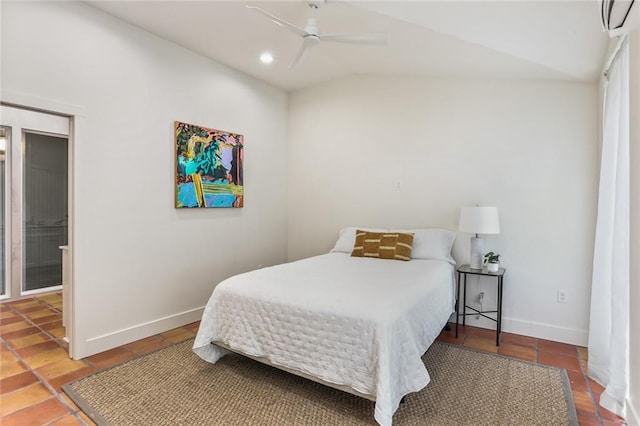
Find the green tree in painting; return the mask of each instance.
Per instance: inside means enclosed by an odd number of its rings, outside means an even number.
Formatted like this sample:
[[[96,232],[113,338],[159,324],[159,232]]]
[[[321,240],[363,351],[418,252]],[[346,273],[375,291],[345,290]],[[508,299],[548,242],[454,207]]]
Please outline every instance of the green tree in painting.
[[[177,130],[177,144],[176,144],[178,163],[178,183],[190,182],[192,174],[197,173],[206,179],[215,180],[221,173],[216,166],[220,163],[216,159],[219,142],[212,137],[206,130],[198,126],[191,125],[184,123],[178,123]],[[222,176],[224,176],[224,169],[222,166]]]

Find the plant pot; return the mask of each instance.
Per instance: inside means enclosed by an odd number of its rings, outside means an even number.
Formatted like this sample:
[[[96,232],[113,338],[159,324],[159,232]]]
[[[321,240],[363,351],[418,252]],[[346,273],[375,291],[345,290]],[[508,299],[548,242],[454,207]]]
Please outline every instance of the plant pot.
[[[487,271],[491,273],[495,273],[498,272],[500,266],[499,263],[487,263]]]

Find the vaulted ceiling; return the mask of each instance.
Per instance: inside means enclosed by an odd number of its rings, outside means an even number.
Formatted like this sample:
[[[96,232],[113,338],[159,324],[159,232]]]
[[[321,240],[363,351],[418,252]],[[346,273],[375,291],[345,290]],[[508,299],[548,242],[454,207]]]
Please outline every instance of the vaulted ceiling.
[[[597,81],[606,53],[608,38],[600,26],[598,3],[594,0],[443,1],[328,1],[316,11],[322,33],[385,32],[389,34],[388,46],[355,45],[325,42],[313,48],[297,68],[289,71],[288,66],[300,46],[301,39],[245,5],[257,6],[303,29],[311,12],[306,1],[148,1],[89,1],[90,5],[170,41],[285,90],[294,90],[336,78],[354,75],[374,75],[524,79],[551,79],[591,82]],[[270,51],[276,60],[270,65],[262,64],[258,58],[263,51]]]

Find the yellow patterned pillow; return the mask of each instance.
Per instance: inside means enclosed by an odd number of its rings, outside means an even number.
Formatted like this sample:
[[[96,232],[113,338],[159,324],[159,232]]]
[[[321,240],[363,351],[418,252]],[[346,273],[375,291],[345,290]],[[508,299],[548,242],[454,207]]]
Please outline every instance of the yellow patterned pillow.
[[[379,233],[357,230],[354,248],[351,254],[354,257],[367,257],[410,261],[413,242],[414,234],[410,233],[384,232]]]

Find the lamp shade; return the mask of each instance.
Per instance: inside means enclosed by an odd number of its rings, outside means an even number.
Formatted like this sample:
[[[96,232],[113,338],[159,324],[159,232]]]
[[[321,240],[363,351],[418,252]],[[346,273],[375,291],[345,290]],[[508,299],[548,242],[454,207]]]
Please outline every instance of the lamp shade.
[[[500,230],[497,207],[483,207],[477,206],[475,207],[463,207],[460,212],[459,231],[474,234],[499,234]]]

